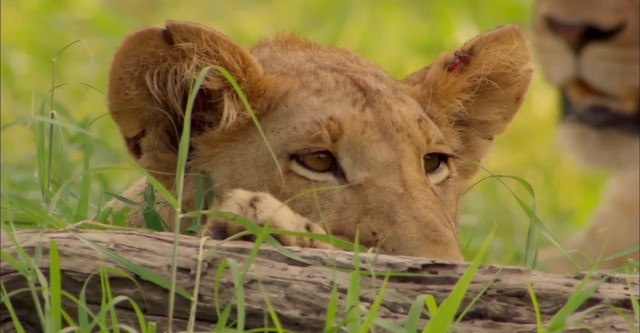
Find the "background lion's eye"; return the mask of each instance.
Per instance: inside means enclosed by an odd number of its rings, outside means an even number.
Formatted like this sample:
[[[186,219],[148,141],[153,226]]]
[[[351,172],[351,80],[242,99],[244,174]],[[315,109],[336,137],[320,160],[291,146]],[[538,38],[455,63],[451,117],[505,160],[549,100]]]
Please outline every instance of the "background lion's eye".
[[[448,156],[442,153],[430,153],[423,156],[424,162],[424,170],[427,175],[432,174],[440,170],[443,165],[447,162]]]
[[[332,171],[334,167],[336,162],[335,158],[331,152],[327,151],[318,151],[314,152],[297,155],[296,154],[295,159],[299,164],[312,171],[317,172],[327,172]]]

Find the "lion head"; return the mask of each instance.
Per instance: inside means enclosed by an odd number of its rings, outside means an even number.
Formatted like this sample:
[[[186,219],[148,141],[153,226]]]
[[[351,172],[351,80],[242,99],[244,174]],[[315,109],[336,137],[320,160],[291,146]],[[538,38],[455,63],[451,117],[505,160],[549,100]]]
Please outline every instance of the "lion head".
[[[552,83],[560,87],[563,100],[563,113],[559,131],[561,141],[569,151],[588,164],[617,169],[638,168],[640,145],[640,63],[639,0],[538,0],[536,6],[534,32],[534,45],[543,72]]]
[[[230,73],[246,96],[275,156],[270,151],[233,86],[217,69],[210,69],[199,90],[192,110],[190,148],[188,160],[184,208],[193,207],[194,175],[205,173],[212,177],[217,200],[233,189],[270,193],[300,215],[317,222],[334,235],[353,241],[358,229],[360,242],[367,246],[380,246],[382,252],[448,259],[461,259],[457,238],[456,212],[459,200],[494,137],[503,132],[521,104],[531,77],[527,42],[516,26],[504,26],[470,41],[454,52],[442,53],[433,64],[397,81],[374,64],[347,50],[317,44],[297,36],[283,35],[262,41],[248,52],[216,30],[192,23],[168,22],[166,27],[147,28],[130,35],[116,53],[111,69],[108,96],[111,113],[133,158],[168,187],[174,183],[178,145],[188,96],[200,71],[208,66],[220,66]],[[308,190],[342,184],[338,189],[320,191],[315,195],[298,195]]]

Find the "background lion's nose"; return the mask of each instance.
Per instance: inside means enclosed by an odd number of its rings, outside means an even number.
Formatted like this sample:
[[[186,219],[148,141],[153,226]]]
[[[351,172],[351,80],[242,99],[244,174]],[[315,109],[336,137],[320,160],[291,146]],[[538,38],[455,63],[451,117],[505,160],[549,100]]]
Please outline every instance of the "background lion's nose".
[[[563,40],[574,52],[579,53],[583,47],[590,43],[600,41],[605,41],[613,38],[623,30],[625,25],[624,22],[609,29],[602,28],[591,24],[581,23],[565,22],[549,16],[546,16],[544,19],[551,32]]]

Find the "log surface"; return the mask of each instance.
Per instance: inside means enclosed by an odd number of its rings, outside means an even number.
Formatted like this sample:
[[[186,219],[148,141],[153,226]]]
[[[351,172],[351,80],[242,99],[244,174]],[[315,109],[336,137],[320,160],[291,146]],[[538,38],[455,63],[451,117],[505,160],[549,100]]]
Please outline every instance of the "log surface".
[[[293,253],[311,263],[304,263],[285,256],[273,247],[264,245],[249,270],[244,281],[245,328],[272,326],[264,297],[269,299],[283,327],[293,332],[322,332],[325,327],[327,309],[334,284],[338,287],[338,320],[343,320],[354,256],[351,252],[288,248]],[[3,254],[17,259],[19,247],[31,257],[38,258],[37,266],[48,277],[50,240],[56,240],[59,252],[63,290],[77,297],[86,282],[86,303],[97,312],[103,295],[98,274],[101,267],[125,268],[96,250],[96,246],[105,248],[169,281],[174,240],[173,233],[107,231],[23,231],[13,234],[3,231],[1,237]],[[547,323],[567,302],[585,276],[554,275],[519,267],[481,266],[476,274],[459,311],[463,310],[479,293],[484,292],[454,327],[455,332],[536,332],[536,317],[528,289],[530,283],[537,297],[543,323]],[[379,290],[386,272],[411,273],[391,276],[377,316],[402,325],[413,301],[420,295],[431,294],[441,304],[469,265],[418,258],[367,254],[360,254],[360,268],[363,272],[360,284],[360,309],[363,314],[370,308]],[[200,254],[200,238],[180,235],[178,253],[177,286],[192,294],[195,288],[198,257],[202,258],[195,326],[196,330],[209,330],[218,321],[214,293],[217,269],[224,259],[234,259],[242,271],[254,244],[246,242],[224,242],[209,240],[204,243],[204,252]],[[605,275],[597,273],[592,276],[587,285],[599,284],[596,290],[570,318],[566,332],[637,332],[638,321],[633,310],[632,299],[638,295],[639,283],[637,275]],[[146,319],[157,323],[159,331],[168,330],[167,309],[169,291],[135,274],[126,277],[114,273],[109,276],[113,296],[124,295],[132,299],[143,309]],[[40,326],[30,294],[20,293],[11,297],[10,301],[25,327],[38,331]],[[0,264],[0,279],[9,293],[28,286],[25,277],[5,259]],[[172,325],[172,331],[186,330],[192,300],[177,294]],[[236,304],[234,279],[228,267],[219,281],[218,302],[222,308],[229,302]],[[118,320],[136,327],[138,322],[134,311],[124,302],[118,306]],[[3,301],[0,317],[4,328],[11,321]],[[69,313],[76,314],[73,302],[65,301]],[[426,312],[420,319],[420,330],[428,323]]]

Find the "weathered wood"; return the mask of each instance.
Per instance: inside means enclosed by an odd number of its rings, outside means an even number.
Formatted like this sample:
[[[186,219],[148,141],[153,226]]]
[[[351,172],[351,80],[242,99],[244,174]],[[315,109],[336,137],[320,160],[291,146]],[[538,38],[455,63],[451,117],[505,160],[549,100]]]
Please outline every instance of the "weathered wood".
[[[247,329],[271,324],[264,300],[267,294],[284,328],[298,332],[321,332],[325,325],[326,310],[334,282],[337,286],[341,312],[345,307],[350,272],[353,268],[353,254],[348,252],[290,248],[296,254],[314,264],[310,265],[285,257],[274,248],[264,245],[249,271],[243,286]],[[48,274],[49,239],[55,240],[59,247],[63,289],[76,296],[89,278],[86,299],[91,308],[97,309],[102,297],[99,278],[95,275],[101,266],[122,267],[110,261],[87,243],[103,246],[169,280],[174,234],[162,233],[107,231],[19,231],[15,235],[25,252],[33,256],[41,246],[42,258],[38,265],[43,273]],[[458,332],[535,332],[536,326],[535,313],[527,288],[530,282],[537,295],[543,322],[547,322],[564,304],[583,278],[549,274],[517,267],[483,266],[476,275],[463,303],[462,310],[486,285],[491,285],[455,327]],[[412,301],[421,294],[433,294],[439,303],[446,297],[469,264],[444,262],[417,258],[361,254],[361,269],[371,272],[362,276],[360,296],[361,309],[368,309],[375,298],[385,272],[413,273],[412,275],[391,277],[379,314],[382,318],[399,323],[403,322]],[[628,332],[637,330],[638,320],[634,314],[631,298],[638,296],[639,284],[637,275],[606,275],[595,274],[589,283],[600,283],[597,290],[572,317],[575,321],[568,332]],[[210,240],[206,242],[196,316],[196,330],[208,330],[217,320],[214,297],[216,271],[223,258],[234,258],[242,268],[254,244],[246,242],[222,242]],[[113,274],[110,280],[113,295],[127,295],[144,309],[146,319],[157,322],[161,331],[166,329],[168,291],[151,282],[136,277],[139,288],[130,279]],[[200,239],[182,235],[179,240],[177,285],[191,293],[194,289]],[[29,294],[23,293],[10,298],[12,305],[19,313],[22,321],[38,329],[38,322]],[[4,259],[0,264],[0,278],[6,289],[13,292],[26,286],[25,278]],[[174,330],[185,330],[190,310],[190,300],[177,295],[173,326]],[[234,299],[234,282],[228,268],[220,281],[219,300],[223,306]],[[137,326],[137,320],[133,311],[122,303],[118,313],[119,320]],[[4,230],[1,236],[3,252],[17,259],[16,246]],[[3,303],[1,316],[3,324],[10,320]],[[425,313],[419,327],[424,327],[428,319]],[[337,317],[344,319],[344,312]]]

